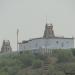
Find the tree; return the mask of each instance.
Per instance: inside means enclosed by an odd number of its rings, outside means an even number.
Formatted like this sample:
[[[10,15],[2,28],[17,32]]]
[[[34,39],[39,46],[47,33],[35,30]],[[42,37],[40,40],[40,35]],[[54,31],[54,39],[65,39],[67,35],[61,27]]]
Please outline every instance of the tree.
[[[39,60],[34,59],[36,60],[33,60],[32,67],[35,68],[40,68],[42,65],[42,61],[38,59]]]
[[[49,75],[65,75],[65,73],[64,72],[57,69],[55,65],[50,64],[49,67]]]
[[[71,51],[72,50],[63,50],[59,49],[61,50],[55,50],[54,52],[54,56],[58,58],[58,62],[68,62],[72,60],[73,55]]]

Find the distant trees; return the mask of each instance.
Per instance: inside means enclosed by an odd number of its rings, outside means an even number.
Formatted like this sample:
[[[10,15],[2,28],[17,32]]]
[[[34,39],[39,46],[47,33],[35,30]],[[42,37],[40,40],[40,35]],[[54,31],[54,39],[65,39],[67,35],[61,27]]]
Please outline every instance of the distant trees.
[[[73,72],[74,74],[75,68],[75,53],[74,55],[75,50],[74,49],[68,50],[64,50],[58,49],[60,50],[53,50],[52,55],[46,55],[48,54],[44,55],[40,54],[42,53],[36,54],[32,54],[32,53],[27,51],[19,54],[17,53],[9,55],[4,55],[0,56],[0,75],[36,75],[34,74],[39,75],[41,75],[45,72],[43,71],[42,70],[42,66],[43,66],[42,64],[46,62],[48,62],[48,70],[47,74],[50,75],[66,75],[66,73],[72,73]],[[68,74],[70,75],[72,74]]]
[[[50,64],[49,67],[49,75],[64,75],[66,74],[62,71],[57,69],[58,67],[58,66]]]
[[[75,57],[75,49],[71,49],[72,52]]]
[[[53,50],[53,55],[58,58],[58,62],[68,62],[72,60],[73,55],[71,50],[66,50],[61,49],[57,50]]]
[[[35,70],[35,68],[40,68],[42,65],[42,61],[38,59],[37,60],[33,60],[32,66]]]

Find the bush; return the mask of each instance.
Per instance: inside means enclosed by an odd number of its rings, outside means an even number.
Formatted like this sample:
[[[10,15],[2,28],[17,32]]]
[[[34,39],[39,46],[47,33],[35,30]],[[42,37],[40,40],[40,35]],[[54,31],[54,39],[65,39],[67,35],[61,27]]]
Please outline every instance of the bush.
[[[40,60],[35,60],[37,59],[33,60],[32,67],[35,68],[40,68],[42,65],[42,61]]]
[[[58,62],[68,62],[72,60],[73,55],[71,51],[72,50],[63,50],[59,49],[61,50],[55,50],[54,52],[54,56],[58,58]]]

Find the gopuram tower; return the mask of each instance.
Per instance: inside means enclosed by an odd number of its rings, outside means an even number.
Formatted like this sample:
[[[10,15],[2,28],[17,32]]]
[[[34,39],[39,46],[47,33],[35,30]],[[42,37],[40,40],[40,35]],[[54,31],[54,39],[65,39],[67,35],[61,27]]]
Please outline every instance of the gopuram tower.
[[[53,29],[53,25],[51,24],[46,24],[44,33],[43,38],[51,38],[55,37],[55,35]]]

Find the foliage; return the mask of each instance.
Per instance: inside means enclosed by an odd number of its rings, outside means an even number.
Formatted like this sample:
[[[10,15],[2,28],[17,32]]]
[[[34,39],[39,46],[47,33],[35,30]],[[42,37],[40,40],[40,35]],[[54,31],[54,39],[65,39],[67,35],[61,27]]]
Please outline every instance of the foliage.
[[[75,48],[70,50],[72,51],[72,52],[75,57]]]
[[[71,51],[72,50],[64,50],[60,49],[58,50],[54,50],[53,52],[54,56],[58,58],[58,62],[68,62],[72,60],[73,55]]]
[[[73,73],[71,72],[75,71],[75,53],[74,55],[75,49],[68,50],[64,50],[58,49],[60,50],[53,50],[52,54],[50,55],[42,55],[41,53],[37,54],[31,54],[33,53],[26,51],[28,52],[24,52],[18,53],[17,52],[10,54],[0,54],[0,75],[42,75],[44,71],[40,70],[42,69],[42,66],[45,61],[48,62],[49,62],[48,65],[48,73],[46,74],[51,75],[66,75],[67,72]]]
[[[38,59],[37,61],[36,59],[34,60],[33,61],[32,67],[35,68],[40,68],[42,65],[42,61]]]

